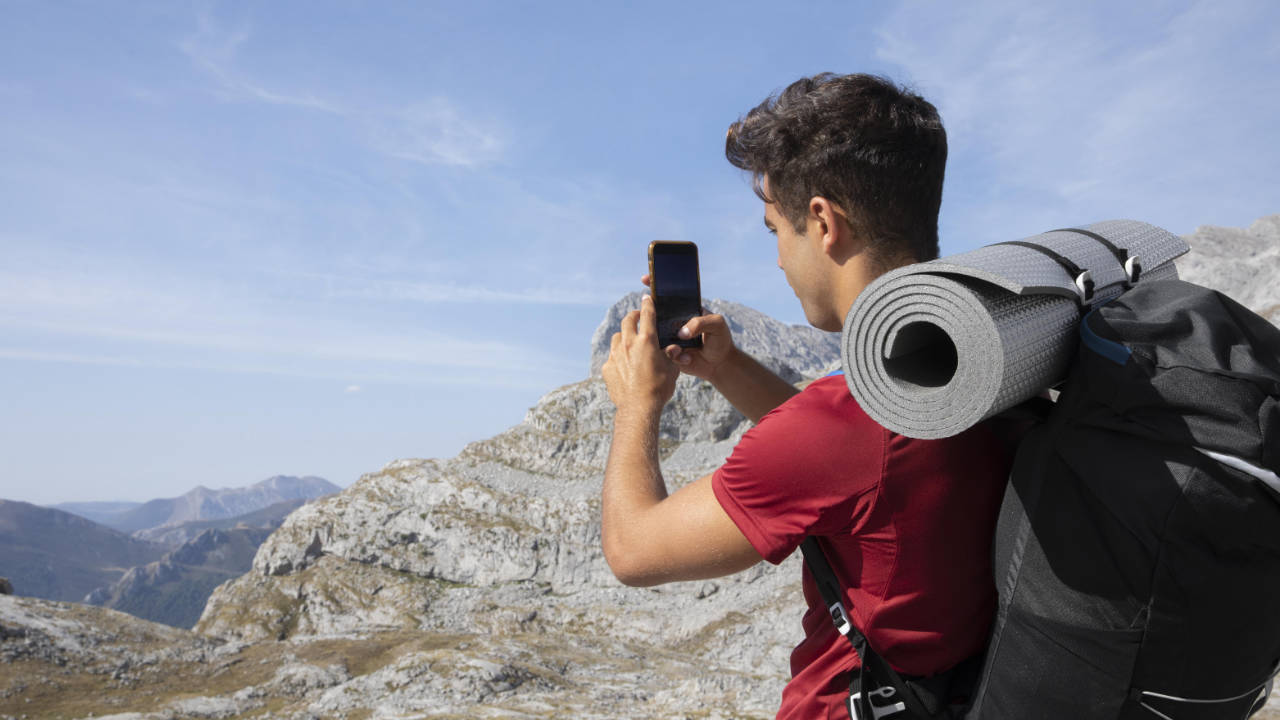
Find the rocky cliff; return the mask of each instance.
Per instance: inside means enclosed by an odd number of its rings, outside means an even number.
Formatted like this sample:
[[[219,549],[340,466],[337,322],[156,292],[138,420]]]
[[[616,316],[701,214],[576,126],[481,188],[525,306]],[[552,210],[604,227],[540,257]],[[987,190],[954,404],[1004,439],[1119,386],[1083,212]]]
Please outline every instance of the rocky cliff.
[[[1225,291],[1236,300],[1280,326],[1280,214],[1260,218],[1247,229],[1203,225],[1186,238],[1192,251],[1178,260],[1177,264],[1181,278],[1209,287]]]

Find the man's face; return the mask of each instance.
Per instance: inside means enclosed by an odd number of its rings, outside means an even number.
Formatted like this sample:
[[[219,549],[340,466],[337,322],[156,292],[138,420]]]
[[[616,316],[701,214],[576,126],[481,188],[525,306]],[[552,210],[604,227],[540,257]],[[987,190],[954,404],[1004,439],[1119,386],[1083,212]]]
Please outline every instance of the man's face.
[[[825,329],[824,325],[828,325],[825,308],[826,302],[830,295],[828,285],[822,272],[820,237],[814,237],[815,222],[806,223],[805,232],[798,232],[790,221],[778,209],[776,203],[764,203],[764,223],[771,233],[776,236],[778,254],[777,263],[800,302],[810,324]]]

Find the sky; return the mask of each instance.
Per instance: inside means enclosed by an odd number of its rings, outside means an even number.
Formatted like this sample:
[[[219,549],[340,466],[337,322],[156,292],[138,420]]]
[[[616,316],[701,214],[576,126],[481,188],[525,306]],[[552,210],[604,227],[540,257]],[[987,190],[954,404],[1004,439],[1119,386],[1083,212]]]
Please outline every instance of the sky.
[[[1201,225],[1245,226],[1280,209],[1280,4],[1264,0],[1089,2],[585,2],[59,2],[0,0],[0,465],[0,498],[37,503],[174,497],[194,487],[242,487],[276,474],[319,475],[343,486],[399,457],[445,457],[517,423],[544,393],[587,376],[590,335],[611,303],[638,286],[652,239],[693,240],[700,245],[704,296],[736,300],[795,324],[804,318],[780,271],[748,179],[723,159],[727,124],[794,79],[822,71],[883,73],[937,104],[948,130],[950,153],[940,225],[943,254],[1104,219],[1133,217],[1184,235]]]

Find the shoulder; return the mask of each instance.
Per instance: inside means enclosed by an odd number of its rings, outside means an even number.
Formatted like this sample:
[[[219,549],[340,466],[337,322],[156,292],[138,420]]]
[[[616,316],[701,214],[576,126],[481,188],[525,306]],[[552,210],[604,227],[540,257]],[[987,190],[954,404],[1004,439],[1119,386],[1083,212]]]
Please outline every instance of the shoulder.
[[[800,392],[766,415],[753,431],[776,432],[794,423],[801,422],[822,422],[828,420],[839,423],[839,429],[847,433],[860,433],[873,432],[881,427],[869,417],[850,393],[842,374],[826,376],[813,381]]]
[[[766,559],[779,562],[805,535],[845,526],[858,512],[862,497],[871,497],[882,478],[891,435],[868,417],[849,394],[842,377],[821,378],[761,419],[760,423],[745,434],[724,465],[713,476],[713,488],[722,505]]]
[[[878,452],[889,443],[891,435],[867,415],[848,391],[844,379],[842,375],[821,378],[812,382],[800,392],[763,417],[757,425],[746,433],[731,457],[752,458],[766,452],[802,467],[823,457],[838,457],[850,460],[849,455],[864,456],[869,450]]]

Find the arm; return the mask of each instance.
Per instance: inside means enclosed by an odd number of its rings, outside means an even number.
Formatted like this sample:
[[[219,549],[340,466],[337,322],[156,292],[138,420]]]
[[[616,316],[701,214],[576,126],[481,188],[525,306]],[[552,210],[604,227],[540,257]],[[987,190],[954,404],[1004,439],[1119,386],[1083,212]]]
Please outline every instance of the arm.
[[[712,374],[707,378],[718,391],[740,412],[757,424],[763,416],[799,392],[794,386],[787,382],[744,352],[733,346],[728,358],[713,370]],[[718,318],[722,324],[724,319],[719,316],[704,316],[691,321],[690,326],[699,321],[708,321],[695,326],[704,327],[710,324],[712,318]]]
[[[606,560],[617,577],[627,585],[645,585],[720,576],[746,569],[762,559],[721,507],[711,488],[711,476],[705,476],[669,496],[659,466],[657,437],[660,411],[673,392],[678,369],[657,345],[655,316],[651,299],[643,299],[641,312],[629,314],[613,338],[610,356],[602,371],[611,398],[616,406],[613,436],[602,495],[602,538]]]

